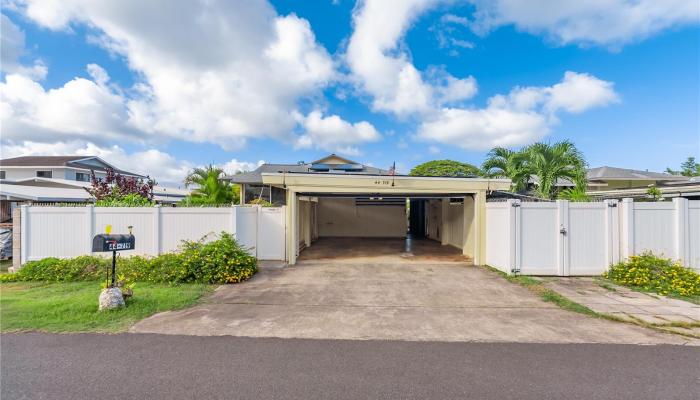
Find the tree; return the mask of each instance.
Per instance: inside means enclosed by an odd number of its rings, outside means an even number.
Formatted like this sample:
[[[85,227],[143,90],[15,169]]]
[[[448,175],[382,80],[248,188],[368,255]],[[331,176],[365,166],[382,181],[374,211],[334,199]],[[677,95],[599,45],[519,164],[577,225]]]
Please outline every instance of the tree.
[[[567,179],[573,182],[578,182],[577,185],[581,191],[585,182],[585,171],[586,163],[582,154],[571,141],[563,141],[552,144],[544,143],[535,143],[522,150],[525,156],[524,167],[528,174],[537,176],[539,181],[535,190],[537,196],[544,199],[552,199],[556,193],[556,182],[560,179]]]
[[[686,159],[686,161],[681,164],[681,175],[690,177],[695,176],[700,176],[700,164],[696,163],[695,158],[691,156]]]
[[[412,169],[409,174],[411,176],[424,176],[447,177],[466,177],[477,176],[480,174],[480,170],[476,166],[466,163],[450,160],[434,160],[418,165]]]
[[[700,176],[700,164],[695,161],[695,157],[689,156],[681,165],[681,170],[674,170],[670,168],[666,167],[666,173],[674,175],[680,175],[690,177],[696,176]]]
[[[239,198],[239,194],[238,185],[233,185],[229,182],[220,179],[225,175],[223,169],[210,165],[204,168],[195,168],[187,175],[184,182],[186,187],[194,186],[193,192],[182,201],[188,205],[213,205],[237,203]]]
[[[575,186],[564,189],[558,193],[557,198],[559,199],[572,201],[579,202],[586,202],[590,201],[590,197],[587,193],[587,182],[586,177],[585,170],[582,169],[574,180]]]
[[[149,177],[145,179],[123,176],[112,169],[107,167],[105,178],[97,178],[93,170],[90,174],[91,187],[85,189],[95,198],[97,206],[128,207],[147,206],[153,204],[153,189],[156,184],[154,180]]]
[[[526,158],[524,153],[510,150],[502,147],[494,147],[487,155],[487,159],[482,165],[483,174],[488,177],[495,178],[508,178],[512,180],[513,185],[512,189],[516,192],[524,192],[527,188],[527,184],[530,178],[530,176],[525,166],[525,162]]]

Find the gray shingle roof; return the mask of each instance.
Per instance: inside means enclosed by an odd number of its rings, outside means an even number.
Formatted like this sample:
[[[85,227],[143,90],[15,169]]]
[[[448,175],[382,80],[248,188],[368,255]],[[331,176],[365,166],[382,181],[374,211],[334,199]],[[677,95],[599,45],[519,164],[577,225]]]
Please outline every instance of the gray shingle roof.
[[[687,180],[687,177],[672,175],[671,174],[636,170],[604,166],[602,167],[594,168],[587,170],[587,180],[647,180],[662,181]]]
[[[326,172],[314,171],[310,169],[312,164],[309,163],[305,164],[263,164],[253,171],[226,176],[222,179],[229,180],[233,183],[258,184],[262,184],[262,173],[278,173],[282,172],[301,173],[315,173],[320,174],[331,173],[336,174],[343,173],[335,170],[333,170]],[[389,175],[389,171],[369,166],[364,165],[362,171],[352,171],[352,174],[381,175]]]
[[[68,162],[85,159],[91,157],[81,156],[22,156],[20,157],[11,158],[0,160],[0,166],[35,166],[58,167],[65,166]]]

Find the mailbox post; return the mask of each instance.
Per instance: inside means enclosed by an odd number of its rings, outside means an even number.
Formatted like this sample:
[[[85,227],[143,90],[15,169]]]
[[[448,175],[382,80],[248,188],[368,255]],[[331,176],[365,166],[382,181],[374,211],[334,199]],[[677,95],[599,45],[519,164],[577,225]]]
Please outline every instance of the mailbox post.
[[[130,250],[135,250],[135,237],[131,234],[98,234],[93,238],[92,249],[93,252],[112,252],[111,287],[115,287],[116,283],[116,255],[117,251]]]

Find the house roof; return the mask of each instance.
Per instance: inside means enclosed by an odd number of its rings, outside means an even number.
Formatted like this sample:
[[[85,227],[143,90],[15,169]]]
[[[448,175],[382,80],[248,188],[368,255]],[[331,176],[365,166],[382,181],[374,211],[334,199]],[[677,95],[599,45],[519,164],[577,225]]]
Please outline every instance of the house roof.
[[[613,167],[603,166],[602,167],[594,168],[587,170],[587,180],[641,180],[664,181],[678,181],[687,180],[687,177],[679,176],[663,173],[653,172]]]
[[[54,202],[86,202],[91,198],[90,194],[82,188],[52,187],[43,187],[22,185],[10,184],[0,184],[0,197],[4,200],[23,201]]]
[[[119,174],[139,177],[145,177],[142,175],[122,170],[117,168],[96,156],[22,156],[0,160],[0,167],[71,167],[104,172],[109,167]],[[102,168],[94,164],[86,163],[90,160],[95,160],[104,165]]]
[[[316,173],[314,174],[343,173],[335,170],[323,171],[312,170],[312,166],[326,160],[330,157],[336,157],[348,162],[348,164],[354,164],[354,161],[345,159],[334,155],[330,155],[312,163],[290,164],[262,164],[256,170],[227,176],[222,179],[229,180],[233,183],[256,184],[263,184],[262,173]],[[374,175],[390,175],[390,171],[365,165],[362,165],[362,170],[353,170],[351,174]]]

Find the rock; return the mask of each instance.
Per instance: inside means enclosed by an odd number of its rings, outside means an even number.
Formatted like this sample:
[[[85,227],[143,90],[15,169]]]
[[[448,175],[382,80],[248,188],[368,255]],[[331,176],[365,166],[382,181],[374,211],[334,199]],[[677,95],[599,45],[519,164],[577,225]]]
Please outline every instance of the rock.
[[[125,306],[124,298],[120,289],[115,287],[116,288],[109,288],[103,289],[99,297],[99,310],[105,310],[114,309]]]

